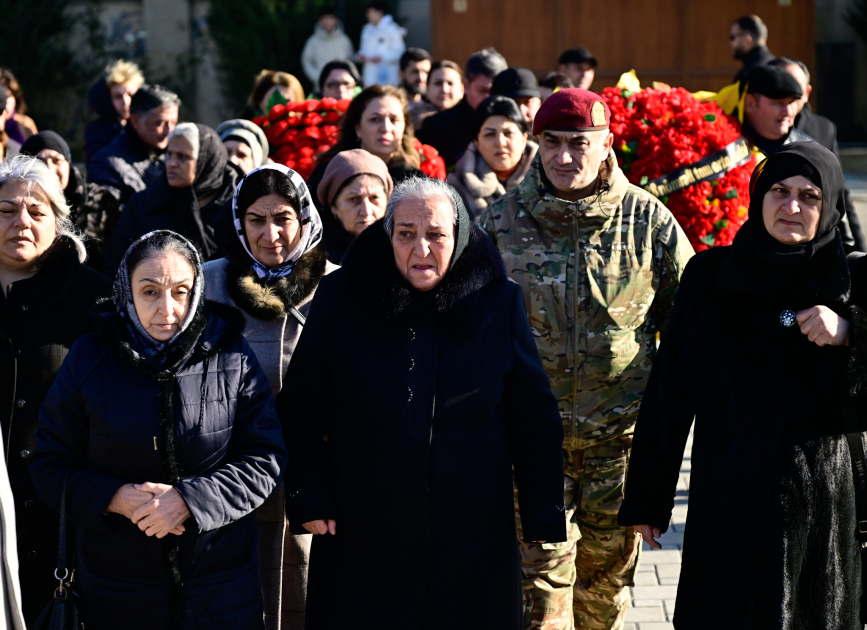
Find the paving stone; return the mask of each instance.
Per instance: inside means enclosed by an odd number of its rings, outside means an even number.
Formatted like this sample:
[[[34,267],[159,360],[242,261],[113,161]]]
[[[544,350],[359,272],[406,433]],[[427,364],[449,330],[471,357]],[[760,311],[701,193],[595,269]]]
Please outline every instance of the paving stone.
[[[656,572],[654,563],[646,561],[643,557],[637,569],[637,573]]]
[[[638,572],[635,574],[634,581],[636,585],[659,585],[659,582],[657,578],[656,572],[652,571],[645,572]]]
[[[676,577],[659,578],[658,583],[661,585],[677,585],[679,582],[679,576]]]
[[[630,623],[625,623],[624,628],[624,630],[638,630],[636,624]]]
[[[624,619],[628,622],[637,622],[643,624],[643,622],[666,622],[666,617],[665,612],[662,606],[657,607],[628,608]]]
[[[656,566],[656,573],[659,578],[664,578],[679,577],[680,573],[680,566],[673,564],[660,564]]]
[[[637,608],[652,607],[663,607],[663,600],[658,599],[656,600],[632,600],[632,606]]]
[[[675,563],[680,564],[681,560],[681,552],[677,550],[658,550],[653,549],[642,555],[642,562],[646,562],[650,564],[670,564]]]
[[[663,599],[672,599],[676,598],[677,591],[677,587],[672,585],[658,586],[636,586],[632,588],[632,596],[634,600]]]
[[[662,622],[644,622],[639,624],[638,630],[674,630],[674,626],[670,623]]]
[[[673,599],[668,600],[664,600],[664,605],[666,613],[671,622],[675,609],[675,600]]]

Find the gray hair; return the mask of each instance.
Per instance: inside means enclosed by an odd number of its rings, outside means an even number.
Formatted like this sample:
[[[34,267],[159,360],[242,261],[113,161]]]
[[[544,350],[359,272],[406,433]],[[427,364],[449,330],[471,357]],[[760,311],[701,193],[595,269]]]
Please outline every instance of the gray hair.
[[[53,172],[39,159],[25,155],[19,154],[6,161],[0,163],[0,188],[11,182],[26,182],[28,192],[35,187],[47,197],[55,217],[56,225],[56,239],[65,236],[73,243],[78,253],[79,261],[85,262],[87,255],[83,241],[70,219],[71,208],[66,200],[57,175]]]
[[[394,221],[394,215],[397,208],[403,201],[412,200],[423,201],[438,198],[447,200],[451,204],[453,211],[453,224],[458,225],[458,207],[462,202],[458,192],[451,186],[439,180],[423,176],[413,176],[401,182],[395,187],[386,207],[384,229],[389,236],[393,235]]]
[[[483,75],[492,79],[501,72],[508,68],[508,64],[503,56],[492,47],[488,47],[471,55],[466,62],[465,71],[466,80],[470,82],[478,76]]]
[[[192,148],[193,154],[193,159],[198,159],[200,148],[200,133],[198,127],[193,123],[186,122],[176,125],[175,127],[170,133],[168,137],[169,142],[174,137],[178,136],[187,139]]]

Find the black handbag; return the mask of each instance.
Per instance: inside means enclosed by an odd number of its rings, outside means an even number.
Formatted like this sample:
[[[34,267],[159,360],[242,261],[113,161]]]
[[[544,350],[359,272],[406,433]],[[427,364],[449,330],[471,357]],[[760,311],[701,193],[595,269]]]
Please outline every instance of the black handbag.
[[[66,501],[68,476],[64,479],[60,509],[60,523],[58,549],[58,560],[54,575],[60,585],[55,589],[52,601],[45,608],[38,618],[32,630],[83,630],[84,626],[80,612],[80,599],[75,590],[75,573],[74,562],[67,563],[67,539],[68,531],[66,515]]]

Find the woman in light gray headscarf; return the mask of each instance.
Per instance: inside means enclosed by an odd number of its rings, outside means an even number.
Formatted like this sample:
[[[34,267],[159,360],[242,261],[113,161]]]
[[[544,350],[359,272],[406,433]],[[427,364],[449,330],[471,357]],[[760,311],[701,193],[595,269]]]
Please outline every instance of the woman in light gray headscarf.
[[[276,397],[283,385],[283,378],[307,317],[311,301],[322,277],[338,267],[328,262],[322,238],[322,223],[303,179],[294,171],[278,164],[269,164],[251,171],[236,188],[232,201],[233,230],[226,234],[222,245],[228,256],[208,263],[204,267],[208,304],[224,319],[238,322],[264,370]],[[266,626],[269,630],[303,627],[310,535],[290,535],[285,517],[284,494],[282,487],[259,510],[261,581],[264,602]]]
[[[221,123],[216,129],[227,151],[230,161],[240,168],[244,174],[248,174],[254,169],[268,163],[269,145],[263,130],[248,120],[240,119],[233,119]]]

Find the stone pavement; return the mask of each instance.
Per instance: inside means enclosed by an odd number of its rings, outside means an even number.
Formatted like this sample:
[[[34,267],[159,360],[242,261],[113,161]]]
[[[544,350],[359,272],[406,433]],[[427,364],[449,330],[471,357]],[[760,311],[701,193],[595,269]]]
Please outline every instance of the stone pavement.
[[[641,562],[635,578],[635,586],[631,589],[631,603],[626,615],[625,630],[673,630],[672,620],[680,571],[684,528],[686,520],[691,464],[692,432],[686,445],[678,483],[672,521],[668,531],[661,537],[662,550],[654,550],[644,543]]]

